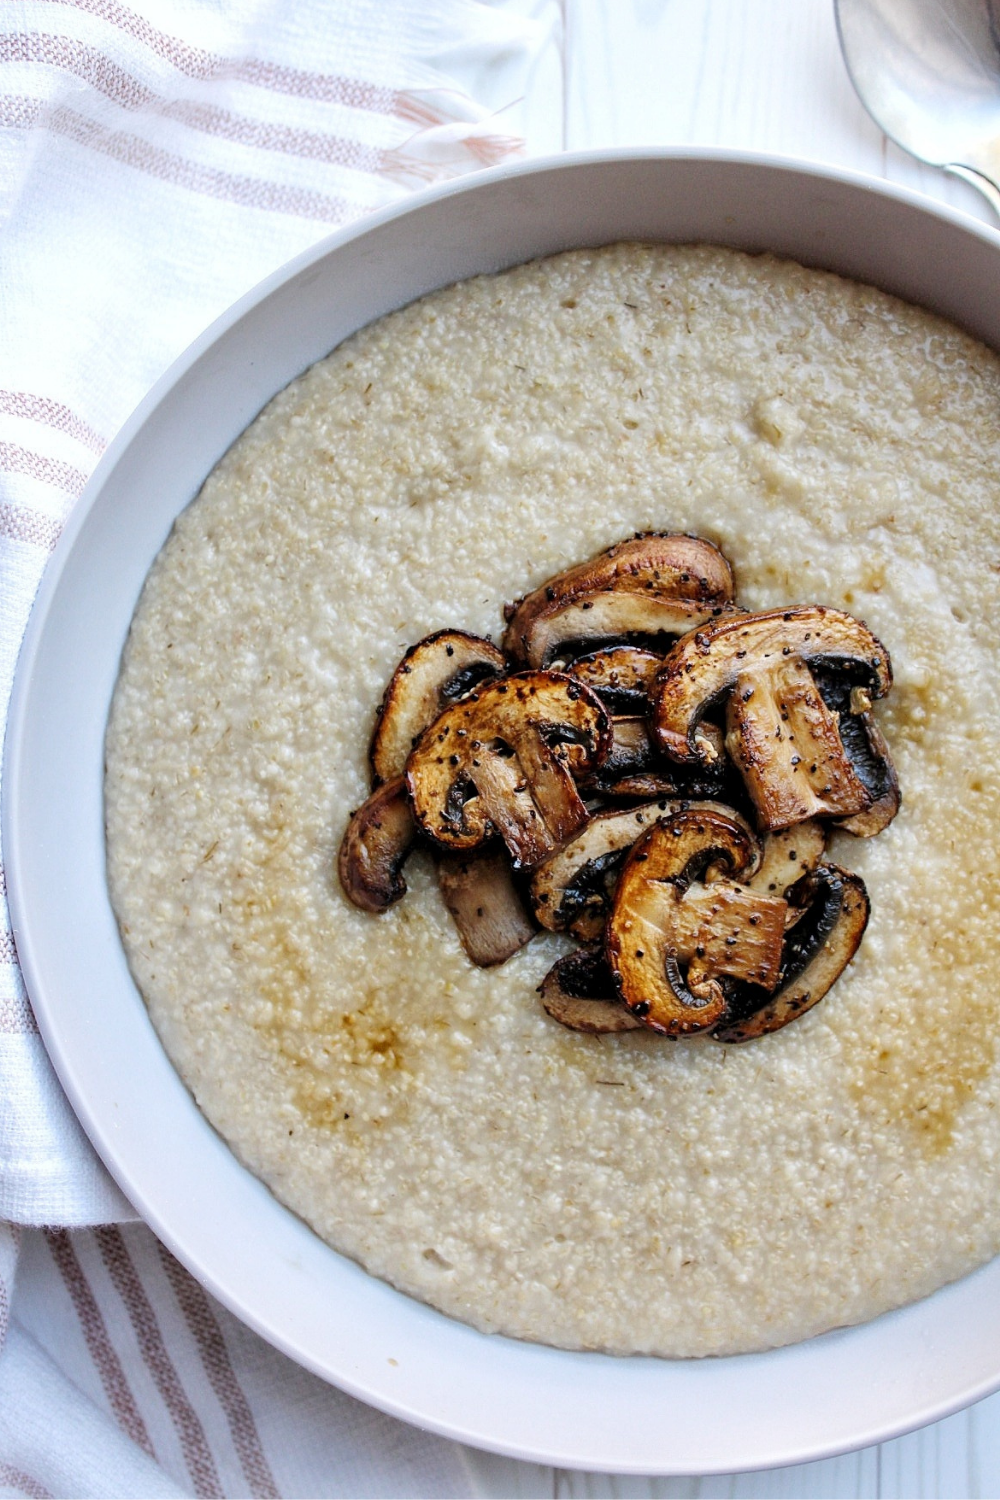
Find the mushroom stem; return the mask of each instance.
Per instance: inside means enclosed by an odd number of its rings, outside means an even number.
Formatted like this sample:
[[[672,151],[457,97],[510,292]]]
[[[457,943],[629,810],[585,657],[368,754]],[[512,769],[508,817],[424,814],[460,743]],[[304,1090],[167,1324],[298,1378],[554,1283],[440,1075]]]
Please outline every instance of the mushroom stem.
[[[872,796],[853,768],[841,741],[837,718],[827,707],[806,664],[794,656],[757,666],[737,676],[728,700],[726,746],[745,782],[762,828],[771,830],[787,827],[818,815],[846,817],[868,807]]]
[[[722,878],[708,885],[695,882],[684,892],[675,915],[674,943],[677,959],[688,961],[688,987],[695,990],[692,974],[723,975],[757,984],[766,990],[773,990],[779,981],[787,905],[783,899],[760,893],[741,883]]]
[[[437,866],[439,885],[446,905],[455,922],[463,948],[471,960],[479,967],[493,967],[504,962],[531,940],[537,930],[525,911],[513,879],[509,857],[504,849],[493,849],[468,855],[438,855]]]
[[[587,823],[588,813],[569,771],[563,762],[553,755],[544,753],[538,741],[527,739],[513,745],[514,758],[501,759],[494,755],[484,757],[476,771],[475,788],[481,816],[500,833],[517,867],[530,868]]]

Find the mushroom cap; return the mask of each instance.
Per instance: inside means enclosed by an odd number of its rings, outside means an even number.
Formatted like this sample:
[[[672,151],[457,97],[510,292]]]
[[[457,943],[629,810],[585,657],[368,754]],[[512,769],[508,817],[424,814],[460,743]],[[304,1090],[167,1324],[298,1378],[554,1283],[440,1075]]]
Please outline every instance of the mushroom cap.
[[[424,638],[408,650],[392,674],[378,711],[369,753],[374,786],[403,774],[408,756],[420,734],[442,711],[482,681],[506,672],[506,661],[501,651],[489,640],[464,631],[446,628]]]
[[[379,787],[351,817],[344,834],[338,857],[338,872],[342,889],[352,904],[367,912],[382,913],[402,898],[407,889],[401,870],[417,834],[404,779],[398,777]]]
[[[694,877],[708,866],[724,865],[736,876],[753,867],[758,857],[757,842],[745,824],[710,807],[689,808],[655,825],[635,843],[621,873],[607,930],[607,955],[621,1000],[652,1029],[675,1037],[711,1029],[724,1018],[727,1008],[727,993],[711,971],[699,972],[697,988],[680,974],[679,960],[688,956],[682,949],[692,930],[681,910],[684,896]],[[785,902],[746,893],[760,924],[760,912],[770,913],[768,928],[772,947],[775,922],[782,928]]]
[[[544,665],[564,642],[597,640],[631,634],[682,634],[728,605],[734,596],[732,568],[719,549],[703,538],[667,533],[643,533],[609,548],[588,561],[551,578],[505,611],[508,623],[503,640],[504,650],[517,660],[535,667]]]
[[[596,692],[611,714],[622,716],[643,716],[648,712],[653,685],[663,660],[662,654],[634,645],[618,644],[585,654],[558,668],[579,679]]]
[[[408,759],[406,777],[417,823],[439,845],[456,850],[472,849],[499,833],[518,866],[531,867],[586,823],[588,814],[574,783],[574,775],[585,774],[606,755],[611,735],[611,720],[598,698],[578,681],[561,674],[529,671],[492,682],[476,690],[439,716],[425,731]]]
[[[824,863],[803,878],[788,891],[789,904],[803,912],[787,933],[782,958],[782,973],[776,993],[767,997],[748,985],[743,996],[744,1006],[740,1008],[738,1002],[714,1033],[718,1041],[729,1043],[745,1042],[773,1032],[801,1016],[823,999],[852,959],[866,929],[870,911],[868,893],[860,876],[833,863]]]
[[[882,698],[893,684],[888,651],[862,622],[842,611],[812,604],[749,614],[730,614],[705,624],[687,634],[667,653],[655,687],[655,730],[660,745],[669,756],[683,763],[705,758],[694,734],[706,712],[750,667],[779,663],[793,655],[806,662],[819,658],[829,666],[857,664],[869,674],[871,698]]]
[[[612,902],[612,886],[630,848],[653,824],[671,819],[692,805],[685,800],[663,799],[628,809],[603,811],[595,814],[581,831],[534,869],[529,889],[537,921],[552,931],[569,931],[586,943],[601,938]],[[760,852],[751,831],[731,809],[721,803],[703,802],[694,805],[695,812],[705,810],[740,823],[755,853],[746,869],[752,870]]]

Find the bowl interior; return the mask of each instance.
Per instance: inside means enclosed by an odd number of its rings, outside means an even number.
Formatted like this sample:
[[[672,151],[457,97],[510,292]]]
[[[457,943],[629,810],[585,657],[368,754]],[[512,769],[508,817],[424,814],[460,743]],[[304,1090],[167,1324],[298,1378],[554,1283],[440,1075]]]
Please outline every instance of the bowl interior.
[[[608,1358],[485,1337],[392,1290],[331,1250],[245,1171],[197,1110],[159,1045],[125,963],[105,885],[102,793],[104,727],[123,642],[146,573],[177,515],[224,451],[274,393],[359,326],[439,285],[558,250],[624,239],[705,241],[772,251],[864,280],[942,313],[1000,348],[1000,238],[960,216],[860,179],[789,164],[692,152],[670,157],[650,152],[598,155],[512,167],[425,195],[334,238],[271,278],[210,329],[154,390],[104,458],[46,573],[19,665],[6,748],[4,830],[18,949],[38,1019],[62,1082],[100,1154],[140,1212],[188,1267],[239,1316],[301,1363],[368,1402],[450,1436],[532,1460],[618,1472],[692,1474],[796,1462],[875,1441],[953,1410],[1000,1384],[1000,1260],[921,1303],[866,1324],[766,1354],[695,1362]]]

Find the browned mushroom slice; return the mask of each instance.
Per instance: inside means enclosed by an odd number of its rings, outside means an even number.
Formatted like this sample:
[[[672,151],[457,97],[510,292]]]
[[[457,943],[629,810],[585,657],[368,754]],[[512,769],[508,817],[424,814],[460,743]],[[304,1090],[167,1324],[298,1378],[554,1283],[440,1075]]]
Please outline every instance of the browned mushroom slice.
[[[341,885],[345,894],[354,905],[369,912],[383,912],[403,897],[407,889],[401,870],[417,833],[403,777],[397,777],[376,790],[350,819],[339,850],[338,871]]]
[[[646,720],[637,716],[612,719],[612,738],[609,751],[598,767],[581,781],[581,790],[589,796],[643,798],[672,797],[688,799],[701,798],[713,799],[723,795],[730,768],[721,753],[722,737],[718,732],[719,756],[709,765],[682,766],[667,760],[659,752],[653,740]]]
[[[536,916],[543,926],[555,931],[569,931],[585,942],[597,941],[603,934],[619,870],[634,842],[656,822],[672,818],[686,807],[687,803],[664,799],[627,810],[596,813],[581,832],[536,867],[531,879],[530,894]],[[707,803],[698,805],[740,822],[727,806]],[[747,837],[756,852],[756,842],[747,828]]]
[[[514,882],[509,857],[504,849],[493,849],[482,853],[439,855],[437,863],[438,880],[445,903],[455,921],[463,947],[469,958],[479,967],[492,967],[503,963],[531,940],[537,930],[525,911]]]
[[[656,732],[662,750],[682,764],[709,759],[705,744],[699,742],[698,728],[708,709],[727,697],[727,749],[742,774],[763,829],[782,828],[815,816],[850,817],[871,808],[875,796],[852,762],[840,733],[838,713],[827,707],[809,664],[866,675],[868,699],[885,695],[892,683],[887,651],[861,622],[841,612],[816,605],[713,621],[686,636],[667,655],[657,681]]]
[[[606,1034],[645,1028],[643,1021],[632,1015],[615,996],[614,981],[602,950],[580,949],[566,956],[554,965],[539,988],[543,1008],[552,1018],[571,1029],[591,1034]]]
[[[642,648],[626,645],[617,645],[582,656],[563,666],[553,665],[582,681],[595,692],[613,715],[628,717],[644,717],[650,708],[649,695],[663,659],[662,655]]]
[[[787,893],[790,905],[803,913],[786,934],[781,966],[780,988],[771,997],[750,986],[731,1001],[729,1014],[715,1032],[718,1041],[732,1043],[747,1041],[777,1030],[804,1014],[824,997],[852,959],[864,934],[870,911],[866,888],[859,875],[827,862],[805,877]]]
[[[621,778],[650,772],[662,762],[651,739],[645,719],[640,717],[618,717],[611,720],[611,739],[607,754],[583,784],[585,790],[598,793],[613,785]]]
[[[851,674],[831,671],[820,666],[815,671],[818,686],[828,707],[837,714],[840,734],[855,770],[868,789],[873,799],[870,806],[858,813],[838,820],[838,826],[855,836],[872,837],[881,832],[895,817],[901,802],[898,780],[887,744],[872,714],[872,697],[866,687],[851,680]]]
[[[565,642],[593,641],[633,634],[682,634],[730,604],[734,591],[732,571],[721,551],[705,539],[685,535],[646,533],[617,544],[590,560],[554,577],[504,611],[508,622],[503,648],[517,660],[535,667],[545,665]]]
[[[437,844],[456,850],[473,849],[498,832],[518,866],[532,867],[586,823],[588,815],[574,781],[574,773],[583,774],[606,754],[611,734],[610,718],[598,699],[579,682],[560,674],[529,671],[481,687],[445,712],[423,734],[407,763],[407,780],[417,822]]]
[[[763,838],[763,857],[759,868],[747,882],[751,889],[778,896],[785,896],[788,889],[816,867],[822,859],[826,843],[826,828],[818,820],[807,820],[793,827],[769,833]]]
[[[763,984],[777,974],[787,906],[784,901],[752,891],[723,879],[688,894],[700,873],[725,867],[735,876],[752,867],[757,857],[756,842],[745,825],[710,808],[690,808],[654,825],[634,846],[621,873],[607,930],[607,952],[619,996],[632,1012],[653,1029],[675,1037],[711,1029],[727,1015],[727,990],[722,980],[752,974]]]
[[[377,713],[377,721],[369,753],[375,785],[403,774],[407,758],[421,732],[445,709],[483,681],[501,674],[507,669],[502,652],[488,640],[462,631],[448,629],[432,634],[410,648],[393,673]]]

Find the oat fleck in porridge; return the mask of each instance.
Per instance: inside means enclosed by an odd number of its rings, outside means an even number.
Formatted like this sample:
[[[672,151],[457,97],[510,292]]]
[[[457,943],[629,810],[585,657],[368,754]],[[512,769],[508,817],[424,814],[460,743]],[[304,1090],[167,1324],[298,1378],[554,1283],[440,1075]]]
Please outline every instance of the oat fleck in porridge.
[[[444,290],[365,328],[277,397],[234,446],[179,521],[149,577],[129,637],[108,731],[107,812],[111,891],[131,966],[169,1053],[203,1110],[250,1168],[329,1242],[402,1289],[478,1327],[573,1348],[695,1356],[765,1348],[869,1317],[929,1292],[1000,1251],[996,1058],[1000,735],[995,624],[1000,588],[1000,366],[995,355],[943,321],[868,288],[784,262],[717,249],[627,245],[566,254]],[[693,532],[722,549],[752,612],[819,604],[862,620],[891,653],[896,685],[870,712],[892,751],[904,800],[877,838],[835,831],[826,855],[864,881],[872,911],[862,945],[829,994],[792,1025],[733,1047],[705,1035],[671,1041],[643,1027],[594,1035],[569,1029],[545,1011],[535,991],[575,941],[546,928],[491,968],[470,962],[426,851],[409,855],[406,898],[376,917],[350,904],[336,876],[344,826],[370,793],[369,741],[384,688],[408,646],[445,629],[501,640],[500,606],[636,532]]]

